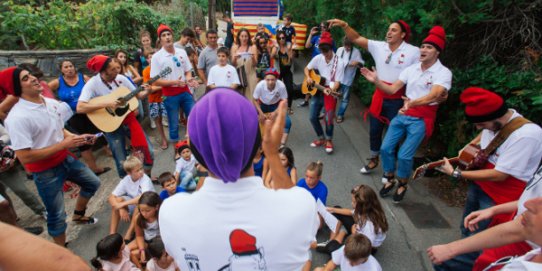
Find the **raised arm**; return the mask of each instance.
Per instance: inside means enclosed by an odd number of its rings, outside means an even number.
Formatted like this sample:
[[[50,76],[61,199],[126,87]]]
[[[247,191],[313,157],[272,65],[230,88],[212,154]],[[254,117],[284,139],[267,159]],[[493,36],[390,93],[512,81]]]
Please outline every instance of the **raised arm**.
[[[349,26],[347,22],[337,19],[333,19],[326,21],[330,24],[330,28],[334,26],[338,26],[342,28],[343,28],[347,38],[355,44],[361,47],[366,50],[368,50],[368,40],[367,38],[362,36]]]

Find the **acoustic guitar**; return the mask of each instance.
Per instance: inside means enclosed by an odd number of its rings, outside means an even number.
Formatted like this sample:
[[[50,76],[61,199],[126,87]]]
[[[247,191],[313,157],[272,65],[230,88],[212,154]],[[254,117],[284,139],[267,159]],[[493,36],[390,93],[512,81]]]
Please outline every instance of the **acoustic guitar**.
[[[105,107],[86,114],[88,117],[97,128],[104,132],[112,132],[118,129],[124,120],[127,114],[137,109],[140,104],[135,96],[144,88],[140,85],[136,90],[132,91],[123,86],[116,89],[109,94],[91,99],[88,103],[91,104],[98,104],[109,103],[113,101],[119,101],[120,105],[114,109]],[[171,73],[172,71],[170,67],[167,67],[156,76],[150,79],[147,83],[149,85],[153,83],[157,80]]]
[[[326,83],[326,82],[325,78],[321,77],[315,70],[309,70],[309,77],[305,77],[303,82],[302,85],[301,90],[303,94],[309,94],[313,97],[317,92],[319,90],[323,92],[327,88],[325,87]],[[331,90],[333,91],[329,94],[334,96],[335,97],[340,97],[342,93]],[[313,82],[312,84],[308,84],[307,79],[310,78],[314,81]]]
[[[479,146],[475,145],[469,144],[463,150],[458,157],[448,159],[452,165],[456,165],[462,169],[466,170],[476,168],[485,162],[478,161],[480,155],[481,150]],[[437,161],[425,164],[417,168],[412,176],[412,180],[418,179],[424,176],[427,171],[441,166],[445,164],[444,160]]]

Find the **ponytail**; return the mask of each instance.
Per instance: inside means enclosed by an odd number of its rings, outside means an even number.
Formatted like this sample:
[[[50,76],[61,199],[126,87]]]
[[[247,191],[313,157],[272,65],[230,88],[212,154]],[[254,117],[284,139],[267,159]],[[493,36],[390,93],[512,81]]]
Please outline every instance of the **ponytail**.
[[[91,265],[97,269],[98,270],[99,270],[103,267],[98,257],[97,256],[93,258],[90,261]]]
[[[321,177],[323,172],[323,161],[322,163],[319,159],[317,162],[312,162],[307,166],[307,170],[316,172],[318,177]]]

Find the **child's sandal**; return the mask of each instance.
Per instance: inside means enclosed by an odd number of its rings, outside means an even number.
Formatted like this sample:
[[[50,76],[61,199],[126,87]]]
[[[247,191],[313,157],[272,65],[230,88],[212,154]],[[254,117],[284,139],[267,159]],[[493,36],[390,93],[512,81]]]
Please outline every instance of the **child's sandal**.
[[[80,210],[82,211],[74,210],[74,215],[76,215],[80,217],[76,219],[74,218],[72,218],[72,222],[73,222],[79,225],[89,225],[96,224],[98,221],[98,219],[93,217],[89,217],[85,216],[85,214],[86,210]]]

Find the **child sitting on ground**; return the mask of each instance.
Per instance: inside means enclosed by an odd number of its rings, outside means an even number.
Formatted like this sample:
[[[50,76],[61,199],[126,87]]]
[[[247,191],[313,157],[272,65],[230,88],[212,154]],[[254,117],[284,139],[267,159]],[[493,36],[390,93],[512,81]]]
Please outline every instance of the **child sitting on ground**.
[[[174,174],[176,180],[180,182],[179,186],[185,190],[190,191],[195,190],[197,184],[196,180],[197,170],[197,161],[192,153],[187,141],[181,141],[178,145],[177,153],[179,158],[176,161],[175,173]]]
[[[285,168],[287,172],[290,177],[293,184],[296,185],[298,179],[297,178],[297,170],[294,164],[294,158],[293,153],[291,149],[287,147],[281,147],[279,150],[279,157],[282,164]],[[272,172],[269,172],[266,177],[264,184],[265,186],[269,188],[273,188]]]
[[[218,64],[212,67],[209,72],[207,83],[208,88],[211,89],[218,87],[228,87],[236,90],[240,83],[236,68],[228,64],[229,55],[230,53],[228,48],[222,47],[217,49]]]
[[[386,233],[388,230],[388,225],[386,217],[379,200],[373,189],[366,185],[361,184],[355,187],[351,190],[352,204],[353,209],[342,208],[338,207],[334,208],[328,207],[327,210],[333,214],[342,224],[346,229],[348,234],[361,234],[366,236],[370,241],[372,245],[372,254],[376,253],[377,248],[381,246],[386,237]],[[342,239],[339,235],[332,240],[318,245],[318,251],[330,253],[340,246]]]
[[[173,258],[166,252],[161,237],[154,237],[148,244],[147,250],[151,258],[147,263],[146,267],[146,271],[180,271],[179,267],[175,263]]]
[[[160,236],[160,233],[158,221],[159,209],[162,202],[158,194],[151,191],[149,191],[142,194],[138,203],[138,214],[134,221],[135,221],[135,227],[136,239],[128,244],[128,248],[130,249],[132,262],[134,262],[141,269],[142,264],[146,263],[148,258],[146,257],[145,250],[149,241],[158,236]]]
[[[139,271],[140,269],[135,266],[130,260],[130,253],[125,245],[121,235],[117,233],[115,233],[107,236],[98,242],[96,246],[97,256],[90,261],[92,266],[93,266],[99,271]]]
[[[117,185],[108,199],[108,201],[112,208],[110,230],[110,234],[116,233],[118,228],[119,220],[130,222],[130,215],[132,215],[134,219],[137,214],[137,210],[134,212],[136,206],[142,193],[149,191],[155,191],[151,180],[144,172],[143,163],[136,156],[129,156],[123,164],[124,170],[128,173]],[[125,240],[130,240],[132,236],[134,224],[130,223],[130,226],[125,236]]]
[[[259,148],[256,154],[253,159],[253,168],[255,176],[258,176],[265,180],[269,171],[269,167],[268,162],[265,158],[262,147],[259,147]]]
[[[177,185],[177,181],[172,173],[168,172],[163,172],[159,177],[159,181],[163,189],[159,194],[162,201],[177,193],[183,192],[187,192],[186,191]]]
[[[320,267],[313,270],[316,271],[333,271],[338,265],[341,271],[381,271],[382,269],[378,262],[371,254],[371,243],[366,236],[359,234],[349,236],[346,240],[345,245],[332,253],[332,259],[326,264],[324,268]]]
[[[316,200],[320,199],[320,200],[325,206],[328,192],[327,186],[320,180],[323,172],[323,164],[320,160],[316,162],[311,162],[307,167],[305,174],[305,178],[300,179],[297,183],[297,186],[307,189],[313,196]]]

